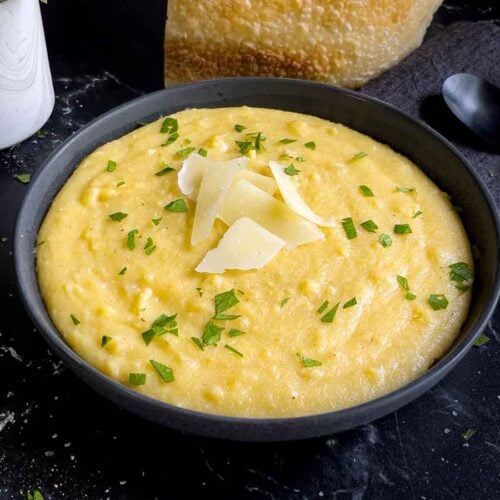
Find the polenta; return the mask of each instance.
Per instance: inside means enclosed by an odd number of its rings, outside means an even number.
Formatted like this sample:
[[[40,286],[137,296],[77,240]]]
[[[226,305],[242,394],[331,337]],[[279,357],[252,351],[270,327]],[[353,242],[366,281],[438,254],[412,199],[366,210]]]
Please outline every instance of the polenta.
[[[98,148],[82,161],[56,197],[40,229],[36,256],[39,284],[49,315],[68,344],[84,359],[109,376],[142,393],[177,406],[215,414],[248,417],[282,417],[308,415],[350,407],[386,394],[416,379],[450,348],[467,314],[473,277],[471,250],[466,233],[447,196],[408,159],[372,139],[345,126],[311,116],[271,109],[237,107],[185,110],[136,129],[125,136]]]

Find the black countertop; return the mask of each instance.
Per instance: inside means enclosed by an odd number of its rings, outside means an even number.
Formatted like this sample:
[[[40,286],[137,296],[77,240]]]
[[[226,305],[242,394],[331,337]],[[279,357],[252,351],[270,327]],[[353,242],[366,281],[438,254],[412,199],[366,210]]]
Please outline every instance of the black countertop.
[[[141,2],[110,0],[106,2],[75,0],[71,2],[55,1],[43,7],[57,99],[55,109],[42,133],[0,153],[0,473],[0,499],[23,498],[28,490],[39,487],[46,498],[101,499],[189,498],[204,495],[217,498],[418,498],[498,498],[500,494],[500,312],[496,314],[486,333],[492,339],[481,348],[474,347],[454,371],[429,392],[401,410],[371,424],[327,438],[293,443],[271,444],[241,444],[186,436],[154,425],[117,408],[86,387],[53,356],[31,324],[20,303],[15,286],[11,246],[16,214],[27,187],[14,179],[14,173],[33,172],[58,144],[94,117],[123,102],[161,86],[161,45],[165,1]],[[500,19],[500,8],[496,0],[463,2],[449,1],[439,10],[430,33],[455,20]],[[133,25],[140,30],[142,36],[129,37],[126,28]],[[467,442],[460,435],[469,428],[478,430]]]

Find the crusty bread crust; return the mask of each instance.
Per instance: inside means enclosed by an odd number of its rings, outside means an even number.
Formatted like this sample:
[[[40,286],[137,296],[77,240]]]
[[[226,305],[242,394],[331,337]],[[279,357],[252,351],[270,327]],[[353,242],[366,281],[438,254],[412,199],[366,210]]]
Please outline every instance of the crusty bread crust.
[[[219,77],[244,76],[270,76],[302,78],[331,83],[350,88],[357,88],[401,60],[420,44],[435,11],[443,0],[169,0],[165,42],[165,85]]]

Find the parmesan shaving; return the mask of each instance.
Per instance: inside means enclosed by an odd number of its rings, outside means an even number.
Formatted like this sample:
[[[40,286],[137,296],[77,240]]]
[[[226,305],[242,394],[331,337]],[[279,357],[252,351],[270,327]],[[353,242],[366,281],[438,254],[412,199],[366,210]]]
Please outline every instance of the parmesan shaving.
[[[209,251],[207,253],[195,270],[201,273],[221,273],[231,269],[243,270],[258,269],[267,264],[285,245],[285,241],[265,229],[250,218],[244,217],[239,219],[228,229],[219,242],[216,248]]]
[[[318,225],[323,226],[333,226],[335,222],[331,219],[326,219],[316,214],[304,201],[294,187],[291,177],[284,172],[284,166],[274,161],[270,161],[269,166],[277,183],[282,196],[287,206],[297,214]]]
[[[299,216],[289,209],[285,204],[246,180],[240,179],[231,186],[225,197],[218,215],[221,220],[229,226],[242,217],[249,217],[269,231],[275,234],[286,242],[286,249],[314,241],[324,239],[324,233],[315,225]]]

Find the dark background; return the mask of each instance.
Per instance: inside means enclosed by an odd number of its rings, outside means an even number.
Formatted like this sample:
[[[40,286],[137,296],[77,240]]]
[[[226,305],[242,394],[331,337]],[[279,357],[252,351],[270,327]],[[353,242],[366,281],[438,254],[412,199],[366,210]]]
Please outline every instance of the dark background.
[[[184,436],[139,419],[105,401],[72,375],[48,350],[23,311],[15,289],[11,247],[15,216],[27,188],[13,178],[15,173],[34,172],[55,146],[91,119],[126,100],[162,87],[162,47],[166,1],[72,0],[51,0],[42,8],[56,93],[56,105],[53,115],[40,134],[0,153],[0,499],[24,498],[26,491],[39,486],[46,498],[91,499],[131,499],[208,497],[221,498],[335,498],[340,499],[383,498],[441,499],[454,498],[494,499],[500,497],[500,387],[499,334],[492,325],[500,322],[499,312],[487,331],[491,342],[480,348],[474,347],[450,376],[412,404],[372,424],[328,438],[285,444],[240,444]],[[499,0],[449,1],[438,11],[428,37],[456,20],[500,20]],[[467,442],[460,435],[470,427],[478,432]]]

